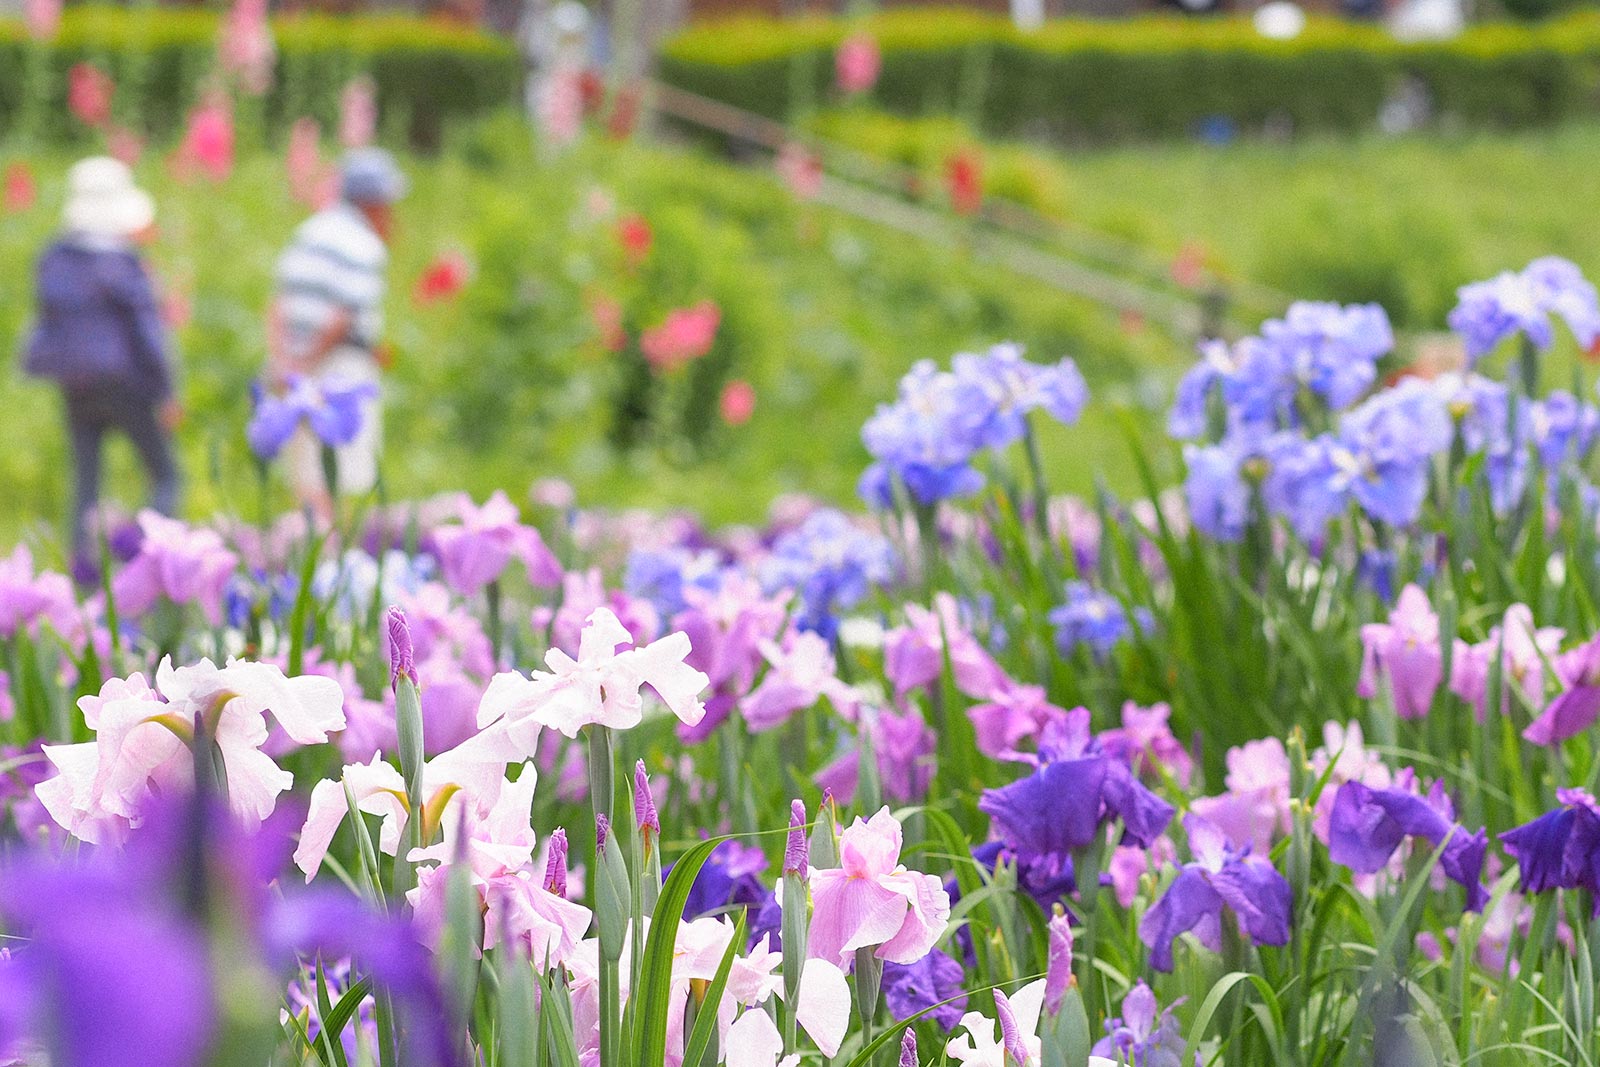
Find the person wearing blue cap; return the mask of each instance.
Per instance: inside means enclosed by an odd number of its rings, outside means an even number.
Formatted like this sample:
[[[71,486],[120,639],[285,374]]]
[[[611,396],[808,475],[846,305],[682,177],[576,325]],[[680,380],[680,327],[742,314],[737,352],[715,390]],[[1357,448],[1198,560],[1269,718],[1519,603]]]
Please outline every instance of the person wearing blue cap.
[[[380,340],[389,242],[392,234],[394,205],[404,196],[408,182],[391,155],[380,148],[365,148],[351,152],[342,163],[339,200],[302,222],[277,264],[277,290],[268,315],[268,387],[280,391],[297,379],[310,379],[329,388],[377,384],[388,359]],[[298,499],[324,518],[331,517],[333,496],[365,493],[376,487],[381,430],[380,398],[374,388],[372,398],[364,402],[361,428],[354,440],[336,449],[337,486],[326,485],[320,442],[303,426],[283,451],[289,482]]]

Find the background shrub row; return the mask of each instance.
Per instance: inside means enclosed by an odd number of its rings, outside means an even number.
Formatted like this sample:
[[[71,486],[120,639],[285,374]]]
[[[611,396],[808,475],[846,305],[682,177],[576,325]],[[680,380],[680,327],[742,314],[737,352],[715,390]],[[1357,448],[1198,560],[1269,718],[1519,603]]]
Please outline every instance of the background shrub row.
[[[259,104],[269,129],[308,114],[328,123],[336,118],[340,92],[352,76],[366,72],[376,81],[382,114],[404,124],[403,129],[419,147],[436,143],[444,119],[479,113],[517,99],[521,65],[515,47],[505,39],[454,26],[401,16],[350,18],[296,17],[273,22],[278,58],[273,88]],[[41,44],[29,39],[21,23],[0,20],[0,137],[26,130],[51,140],[68,140],[85,134],[66,109],[68,70],[79,61],[91,61],[116,79],[116,120],[159,137],[176,131],[214,64],[220,23],[214,14],[193,10],[85,8],[70,9],[55,39]]]
[[[833,94],[833,51],[848,34],[863,29],[877,37],[884,65],[871,101],[901,114],[959,113],[993,134],[1044,137],[1067,142],[1166,137],[1192,133],[1220,117],[1249,132],[1288,122],[1295,132],[1355,132],[1375,126],[1383,104],[1410,82],[1425,87],[1435,123],[1483,128],[1526,127],[1600,111],[1600,13],[1583,13],[1534,25],[1500,24],[1476,27],[1450,42],[1402,44],[1378,26],[1317,20],[1290,42],[1263,39],[1247,20],[1152,17],[1115,22],[1059,21],[1024,35],[1003,19],[966,11],[922,9],[887,13],[864,21],[739,19],[695,26],[665,44],[660,75],[673,85],[780,119],[824,102]]]

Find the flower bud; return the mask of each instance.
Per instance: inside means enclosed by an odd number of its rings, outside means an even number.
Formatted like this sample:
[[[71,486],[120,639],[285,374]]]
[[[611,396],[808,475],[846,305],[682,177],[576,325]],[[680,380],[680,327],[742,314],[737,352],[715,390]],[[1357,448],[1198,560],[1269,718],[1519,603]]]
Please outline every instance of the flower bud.
[[[407,677],[414,686],[420,683],[415,669],[413,645],[404,613],[400,608],[391,605],[385,613],[388,633],[391,671],[390,678],[391,686],[396,685],[401,677]]]
[[[791,801],[791,814],[782,870],[785,875],[797,875],[803,877],[807,874],[809,865],[809,847],[805,831],[805,826],[807,821],[805,807],[802,801],[797,798]]]
[[[556,828],[550,836],[547,849],[547,862],[544,883],[545,890],[562,898],[566,897],[568,872],[567,865],[569,846],[564,828]]]

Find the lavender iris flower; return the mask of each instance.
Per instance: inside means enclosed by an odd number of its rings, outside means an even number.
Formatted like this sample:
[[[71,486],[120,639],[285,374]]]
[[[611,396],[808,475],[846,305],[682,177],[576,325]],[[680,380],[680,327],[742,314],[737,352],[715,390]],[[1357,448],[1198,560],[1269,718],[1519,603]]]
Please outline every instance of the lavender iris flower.
[[[1175,809],[1140,783],[1125,763],[1106,755],[1088,734],[1086,712],[1072,726],[1053,723],[1047,727],[1038,747],[1041,766],[1029,776],[1006,786],[984,791],[978,808],[990,817],[994,833],[1009,851],[1027,864],[1040,866],[1042,874],[1064,870],[1074,852],[1102,842],[1102,824],[1113,818],[1123,821],[1123,840],[1147,848],[1165,830]]]
[[[363,422],[362,404],[377,395],[377,386],[371,383],[341,384],[321,383],[297,376],[290,379],[288,391],[281,396],[268,393],[257,383],[251,384],[255,410],[247,429],[247,437],[252,451],[263,461],[275,458],[303,422],[322,443],[333,448],[347,445],[359,435]]]
[[[936,948],[914,964],[904,965],[888,962],[883,965],[882,990],[885,1002],[894,1018],[904,1021],[937,1004],[942,1005],[928,1014],[946,1033],[953,1030],[966,1010],[967,999],[963,992],[964,969],[958,961]]]
[[[1556,472],[1569,465],[1581,463],[1590,452],[1600,431],[1600,411],[1590,404],[1579,401],[1573,394],[1564,390],[1554,390],[1531,408],[1530,429],[1542,463],[1547,471]]]
[[[1514,409],[1511,392],[1504,383],[1473,373],[1465,375],[1447,375],[1437,379],[1434,386],[1456,423],[1456,431],[1465,455],[1484,455],[1484,471],[1489,484],[1491,503],[1496,514],[1504,515],[1522,499],[1526,488],[1529,463],[1528,445],[1534,428],[1532,406],[1526,398],[1516,397]]]
[[[1137,609],[1130,615],[1116,598],[1081,581],[1073,581],[1066,584],[1066,602],[1049,612],[1048,619],[1056,629],[1056,643],[1063,655],[1069,655],[1080,646],[1086,646],[1096,658],[1103,659],[1121,642],[1135,633],[1146,631],[1153,625],[1153,619],[1146,609]]]
[[[1217,540],[1235,542],[1243,536],[1250,514],[1250,488],[1242,473],[1241,456],[1226,442],[1222,445],[1185,447],[1184,454],[1187,473],[1183,487],[1191,523],[1200,531]]]
[[[978,443],[992,449],[1002,449],[1021,439],[1027,431],[1027,414],[1034,410],[1042,410],[1061,423],[1069,425],[1076,422],[1088,400],[1088,388],[1075,363],[1069,358],[1052,365],[1036,364],[1023,359],[1021,346],[1001,343],[982,355],[960,354],[953,359],[953,373],[957,380],[972,387],[986,398],[988,405],[974,431]]]
[[[1458,290],[1458,303],[1448,316],[1449,327],[1463,337],[1469,361],[1476,361],[1506,339],[1520,333],[1538,350],[1548,349],[1555,339],[1551,315],[1562,318],[1581,346],[1588,348],[1600,334],[1600,303],[1595,289],[1572,262],[1552,255],[1535,260],[1519,273],[1505,272],[1491,279],[1469,284]]]
[[[980,433],[994,405],[986,393],[973,382],[939,370],[931,360],[918,362],[901,381],[897,401],[879,407],[862,428],[862,441],[875,461],[863,475],[859,486],[862,497],[877,507],[892,507],[896,482],[902,485],[916,503],[926,505],[975,492],[983,485],[983,477],[969,462],[984,443]]]
[[[1151,950],[1151,966],[1166,973],[1173,969],[1173,943],[1180,934],[1193,931],[1202,943],[1214,952],[1221,952],[1221,919],[1225,909],[1233,912],[1242,930],[1257,944],[1283,945],[1288,942],[1293,899],[1290,886],[1269,861],[1228,847],[1222,832],[1202,817],[1191,815],[1183,820],[1195,861],[1181,867],[1177,877],[1140,923],[1140,937]]]
[[[688,608],[684,590],[699,589],[713,594],[720,587],[726,571],[716,553],[709,551],[693,552],[683,548],[635,549],[628,556],[624,573],[624,589],[630,596],[648,600],[657,608],[663,619],[670,619]]]
[[[1282,366],[1299,384],[1307,387],[1333,410],[1343,410],[1358,401],[1375,382],[1377,361],[1394,348],[1394,336],[1386,313],[1377,303],[1343,306],[1334,303],[1303,301],[1293,303],[1282,320],[1270,320],[1262,325],[1262,338],[1279,352]]]
[[[683,912],[685,920],[724,912],[731,908],[759,907],[772,894],[757,877],[767,868],[767,859],[760,849],[729,840],[720,844],[714,849],[692,884]],[[670,865],[663,872],[663,878],[670,874]]]
[[[1370,874],[1383,870],[1406,837],[1420,837],[1434,847],[1445,845],[1438,867],[1466,890],[1468,910],[1480,911],[1489,898],[1481,882],[1487,844],[1486,831],[1469,832],[1454,822],[1453,809],[1438,782],[1425,798],[1402,788],[1374,789],[1356,780],[1343,784],[1335,798],[1329,826],[1330,858],[1359,873]]]
[[[762,584],[770,593],[784,588],[795,590],[800,602],[797,623],[801,629],[819,633],[831,639],[837,629],[838,613],[860,603],[874,587],[888,582],[895,574],[895,554],[885,537],[857,527],[839,511],[827,509],[814,512],[798,528],[779,538],[761,571]]]
[[[1168,421],[1169,435],[1182,440],[1194,440],[1213,436],[1212,430],[1258,438],[1294,425],[1294,383],[1287,370],[1281,350],[1257,337],[1247,337],[1232,345],[1216,340],[1201,343],[1199,360],[1180,381]],[[1215,425],[1214,410],[1221,410],[1221,427]]]
[[[1161,1011],[1154,994],[1143,981],[1138,981],[1122,1002],[1122,1016],[1105,1021],[1107,1035],[1094,1046],[1091,1054],[1138,1067],[1181,1067],[1181,1056],[1186,1044],[1178,1023],[1171,1015],[1172,1009],[1183,1003],[1181,999]]]
[[[1585,889],[1591,893],[1594,913],[1600,916],[1600,806],[1588,791],[1580,788],[1560,789],[1556,795],[1561,806],[1530,822],[1500,835],[1500,841],[1519,864],[1522,892],[1540,893],[1555,889]]]

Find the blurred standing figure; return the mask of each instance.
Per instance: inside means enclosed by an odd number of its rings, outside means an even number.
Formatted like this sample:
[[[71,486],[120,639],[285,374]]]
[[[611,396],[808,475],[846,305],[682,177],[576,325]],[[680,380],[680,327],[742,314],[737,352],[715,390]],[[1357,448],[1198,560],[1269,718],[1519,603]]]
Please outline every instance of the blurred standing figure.
[[[179,477],[169,438],[181,415],[175,396],[168,337],[151,280],[137,247],[153,234],[154,202],[134,181],[128,166],[112,158],[96,157],[79,161],[68,172],[62,234],[43,252],[36,269],[37,321],[26,352],[25,368],[30,374],[55,380],[62,390],[75,470],[72,534],[75,568],[80,574],[93,573],[95,556],[88,542],[88,519],[99,498],[103,438],[110,429],[120,431],[132,442],[148,472],[151,506],[172,515],[178,503]]]
[[[280,391],[295,377],[306,377],[325,385],[376,384],[389,359],[380,339],[389,241],[393,225],[393,206],[406,192],[407,181],[390,154],[380,148],[362,148],[348,154],[342,168],[339,200],[303,222],[277,264],[277,292],[268,314],[269,385]],[[354,441],[337,449],[338,491],[342,494],[363,494],[376,486],[381,435],[380,401],[376,397],[363,403],[362,426]],[[307,426],[301,426],[284,450],[290,483],[300,501],[325,519],[332,515],[332,497],[324,477],[320,444]]]

